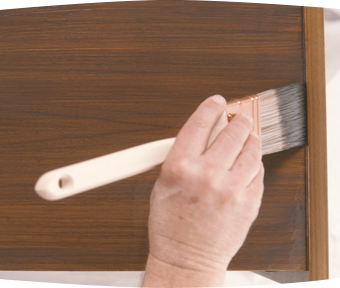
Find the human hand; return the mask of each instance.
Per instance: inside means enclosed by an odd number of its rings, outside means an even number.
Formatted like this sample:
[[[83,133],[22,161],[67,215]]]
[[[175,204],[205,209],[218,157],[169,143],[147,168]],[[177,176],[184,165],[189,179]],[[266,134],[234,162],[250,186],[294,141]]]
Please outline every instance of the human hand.
[[[245,116],[237,115],[220,133],[207,150],[207,146],[211,130],[226,108],[226,102],[222,96],[213,96],[205,100],[192,115],[181,129],[171,150],[161,168],[161,172],[152,190],[150,201],[150,212],[148,225],[150,246],[149,256],[144,281],[144,285],[152,284],[151,278],[163,278],[164,284],[180,286],[207,286],[218,284],[222,285],[226,270],[231,260],[243,244],[250,228],[258,214],[261,203],[264,186],[263,182],[264,172],[261,145],[256,133],[252,132],[252,124]],[[166,268],[166,275],[173,274],[171,283],[161,275]],[[213,97],[222,100],[222,103],[214,102]],[[214,279],[208,280],[209,276]]]

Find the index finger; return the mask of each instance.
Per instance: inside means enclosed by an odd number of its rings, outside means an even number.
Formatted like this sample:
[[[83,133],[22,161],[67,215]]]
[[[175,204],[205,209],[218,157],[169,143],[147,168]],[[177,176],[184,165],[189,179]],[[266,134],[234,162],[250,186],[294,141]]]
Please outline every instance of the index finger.
[[[226,107],[226,100],[220,95],[215,95],[208,98],[200,104],[194,113],[190,117],[184,125],[179,132],[177,136],[172,150],[176,153],[179,151],[187,156],[197,156],[203,154],[207,147],[210,134],[212,130],[219,118],[220,118]]]
[[[206,159],[213,162],[214,164],[226,169],[230,169],[233,165],[238,156],[242,150],[244,145],[248,138],[253,126],[252,121],[252,116],[245,114],[237,114],[233,120],[221,131],[207,151],[205,153]]]

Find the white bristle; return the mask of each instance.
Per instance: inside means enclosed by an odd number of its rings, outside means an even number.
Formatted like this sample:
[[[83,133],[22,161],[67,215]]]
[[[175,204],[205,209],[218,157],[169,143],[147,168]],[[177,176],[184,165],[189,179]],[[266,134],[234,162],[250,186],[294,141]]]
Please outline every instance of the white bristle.
[[[261,98],[261,126],[262,148],[263,155],[274,153],[289,149],[294,147],[303,146],[306,142],[306,107],[305,102],[304,87],[302,83],[298,82],[275,89],[273,89],[256,94]]]

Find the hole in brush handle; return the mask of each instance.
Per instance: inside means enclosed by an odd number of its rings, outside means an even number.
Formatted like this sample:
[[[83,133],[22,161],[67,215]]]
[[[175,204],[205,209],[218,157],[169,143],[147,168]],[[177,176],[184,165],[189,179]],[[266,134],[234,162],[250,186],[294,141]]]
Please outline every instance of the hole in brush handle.
[[[58,185],[59,183],[59,188],[62,189],[72,188],[73,186],[73,181],[72,177],[68,176],[70,175],[66,175],[62,177],[59,180]]]

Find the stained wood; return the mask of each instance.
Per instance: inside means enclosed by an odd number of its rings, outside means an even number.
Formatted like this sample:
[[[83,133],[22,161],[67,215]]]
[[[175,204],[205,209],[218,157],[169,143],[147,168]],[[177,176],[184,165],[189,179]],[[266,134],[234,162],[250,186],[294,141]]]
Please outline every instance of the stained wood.
[[[0,270],[144,271],[148,252],[147,224],[150,192],[159,172],[159,167],[149,172],[57,202],[46,202],[36,195],[33,188],[38,176],[49,170],[151,141],[175,136],[187,119],[204,99],[214,94],[221,94],[228,100],[298,81],[305,81],[302,7],[222,2],[141,1],[82,5],[73,5],[7,10],[0,11],[0,101],[0,192]],[[263,157],[266,171],[263,205],[244,245],[229,266],[229,270],[288,270],[303,271],[307,269],[306,206],[306,163],[305,146]]]
[[[308,141],[307,178],[308,188],[307,192],[308,196],[309,217],[308,218],[309,222],[308,229],[309,233],[308,258],[308,266],[311,280],[323,280],[329,278],[328,235],[328,220],[327,155],[326,101],[325,84],[325,66],[324,37],[324,13],[323,8],[317,8],[305,7],[303,11],[304,15],[304,23],[306,71],[307,103],[307,115],[308,119],[307,123]]]
[[[229,266],[229,270],[259,270],[259,267],[267,267],[265,271],[287,270],[302,271],[306,270],[306,226],[305,193],[306,189],[305,184],[305,171],[304,167],[305,159],[305,148],[295,148],[290,150],[282,152],[264,156],[263,161],[265,168],[265,190],[259,215],[250,230],[246,241]],[[247,264],[245,259],[249,259],[251,263]],[[242,263],[242,269],[239,263]]]

